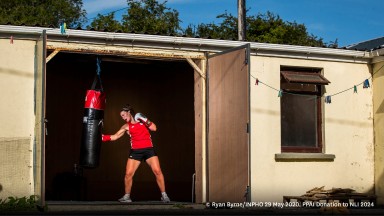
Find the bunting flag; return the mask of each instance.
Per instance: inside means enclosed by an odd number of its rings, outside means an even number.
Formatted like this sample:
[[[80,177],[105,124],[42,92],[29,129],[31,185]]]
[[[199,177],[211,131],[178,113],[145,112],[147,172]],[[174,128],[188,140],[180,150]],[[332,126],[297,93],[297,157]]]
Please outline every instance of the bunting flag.
[[[363,88],[370,88],[370,84],[368,79],[366,79],[363,84]]]
[[[66,29],[66,23],[64,22],[62,22],[60,26],[61,35],[62,34],[66,34],[66,31],[67,27]]]
[[[256,78],[255,86],[256,85],[260,84],[259,83],[259,80]]]
[[[279,90],[278,95],[278,97],[282,97],[282,90]]]
[[[331,102],[331,96],[326,96],[325,99],[325,103],[330,104]]]
[[[354,93],[357,93],[357,87],[358,86],[354,85]]]

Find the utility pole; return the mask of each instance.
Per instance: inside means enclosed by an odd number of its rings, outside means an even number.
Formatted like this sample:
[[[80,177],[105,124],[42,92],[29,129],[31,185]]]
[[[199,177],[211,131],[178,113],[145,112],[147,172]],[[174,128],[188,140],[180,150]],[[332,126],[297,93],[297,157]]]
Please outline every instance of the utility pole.
[[[246,19],[246,15],[245,4],[246,0],[238,0],[238,40],[241,41],[245,41],[246,39],[246,25],[245,23]]]

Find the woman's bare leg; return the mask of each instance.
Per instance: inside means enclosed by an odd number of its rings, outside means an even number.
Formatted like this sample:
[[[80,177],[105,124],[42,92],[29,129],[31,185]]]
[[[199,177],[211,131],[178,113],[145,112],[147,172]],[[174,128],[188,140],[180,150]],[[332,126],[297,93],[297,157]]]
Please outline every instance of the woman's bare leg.
[[[127,161],[126,168],[125,179],[124,177],[125,192],[126,194],[130,194],[132,186],[133,177],[135,173],[135,172],[139,166],[141,162],[137,160],[132,159],[128,159]]]
[[[163,174],[160,167],[160,163],[158,157],[156,156],[154,156],[146,160],[147,164],[149,165],[153,172],[156,178],[157,183],[160,190],[160,192],[165,192],[165,182]]]

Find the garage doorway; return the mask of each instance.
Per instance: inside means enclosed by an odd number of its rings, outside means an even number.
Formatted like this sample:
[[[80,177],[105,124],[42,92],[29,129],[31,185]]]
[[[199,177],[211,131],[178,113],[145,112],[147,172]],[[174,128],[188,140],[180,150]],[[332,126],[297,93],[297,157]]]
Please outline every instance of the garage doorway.
[[[119,115],[121,107],[127,103],[131,104],[137,112],[141,112],[147,115],[159,128],[156,132],[151,133],[153,142],[165,177],[167,192],[172,200],[187,202],[191,201],[192,177],[195,172],[195,124],[194,101],[194,69],[184,60],[161,60],[143,59],[112,56],[98,56],[89,54],[69,53],[60,52],[47,63],[46,78],[46,108],[47,130],[45,156],[45,188],[47,201],[54,201],[58,200],[67,201],[71,200],[88,201],[115,201],[123,195],[124,191],[123,183],[126,161],[128,157],[130,148],[129,137],[125,136],[116,142],[102,143],[100,159],[100,164],[98,168],[81,170],[75,169],[75,164],[79,164],[81,135],[85,93],[91,86],[96,72],[96,57],[101,59],[101,75],[103,86],[107,96],[107,101],[104,116],[104,123],[103,134],[113,134],[122,126],[123,122]],[[131,194],[134,201],[145,201],[160,200],[160,193],[153,174],[146,164],[142,163],[135,175]]]

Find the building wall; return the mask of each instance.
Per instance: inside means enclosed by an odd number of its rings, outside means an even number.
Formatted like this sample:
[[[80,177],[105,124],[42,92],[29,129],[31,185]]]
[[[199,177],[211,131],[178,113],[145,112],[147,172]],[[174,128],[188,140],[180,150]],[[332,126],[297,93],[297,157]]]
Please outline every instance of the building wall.
[[[353,189],[359,192],[374,192],[374,156],[372,88],[366,89],[359,85],[357,94],[353,92],[353,86],[361,83],[371,75],[369,66],[364,64],[333,62],[252,56],[251,64],[251,181],[252,201],[269,201],[282,202],[284,196],[300,196],[312,188],[324,186],[325,190],[339,187]],[[255,85],[255,78],[266,84],[277,89],[280,89],[280,65],[293,66],[319,67],[324,69],[324,76],[332,82],[326,86],[326,96],[351,88],[352,89],[332,97],[332,104],[324,104],[324,116],[323,123],[325,154],[331,154],[335,156],[334,161],[321,162],[317,161],[300,162],[296,161],[275,161],[275,154],[281,154],[280,145],[280,99],[277,91],[262,84]]]
[[[0,90],[1,94],[0,111],[0,198],[5,198],[11,196],[15,196],[19,197],[31,195],[33,190],[32,177],[33,173],[32,168],[32,151],[34,131],[34,56],[35,41],[26,41],[14,40],[13,44],[7,39],[0,39]]]
[[[377,201],[379,205],[384,205],[384,62],[381,62],[374,65],[373,70],[374,73],[373,78],[373,85],[374,95],[373,99],[374,103],[373,111],[374,117],[374,124],[375,146],[375,190],[377,197]]]

